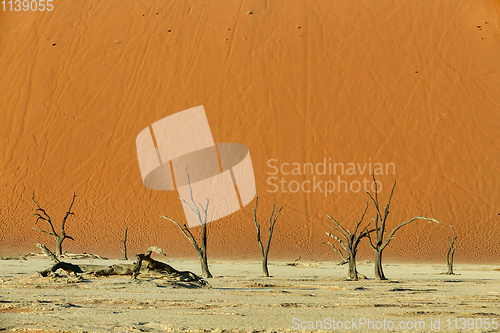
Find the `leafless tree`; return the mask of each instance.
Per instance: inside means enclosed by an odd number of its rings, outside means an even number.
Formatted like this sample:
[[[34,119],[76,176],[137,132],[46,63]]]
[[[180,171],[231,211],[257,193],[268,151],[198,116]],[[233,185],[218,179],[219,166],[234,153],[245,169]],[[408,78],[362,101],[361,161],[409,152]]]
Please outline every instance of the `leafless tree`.
[[[32,198],[33,202],[37,205],[36,213],[32,216],[37,216],[37,220],[34,222],[36,223],[40,220],[44,221],[48,223],[50,227],[50,232],[41,229],[33,228],[34,229],[47,234],[51,235],[55,238],[56,242],[56,256],[62,256],[62,243],[66,238],[74,240],[72,237],[67,235],[65,231],[65,224],[69,215],[75,215],[71,210],[73,205],[77,194],[74,193],[72,201],[66,214],[62,222],[61,229],[61,233],[60,235],[56,232],[51,219],[45,210],[41,208],[39,204],[35,201],[34,194]]]
[[[368,234],[370,245],[375,253],[375,275],[376,279],[383,280],[387,279],[384,274],[382,264],[382,255],[383,251],[394,237],[394,234],[402,227],[416,220],[425,220],[431,223],[434,222],[440,225],[440,222],[432,218],[428,218],[423,216],[418,216],[411,219],[398,225],[389,233],[388,237],[384,240],[384,234],[386,230],[386,224],[389,212],[390,205],[396,184],[396,180],[394,183],[387,204],[384,208],[382,213],[378,198],[378,189],[374,174],[372,174],[375,188],[375,192],[373,196],[368,192],[366,192],[375,205],[376,211],[376,217],[372,218],[375,223],[375,243],[373,243],[372,238]]]
[[[124,255],[124,260],[128,260],[127,253],[127,246],[126,248],[127,237],[128,225],[125,230],[124,237],[123,242],[122,240],[123,245],[123,249],[122,251]]]
[[[457,239],[454,227],[450,225],[453,231],[453,235],[451,238],[447,238],[450,247],[449,247],[446,258],[447,259],[447,263],[448,271],[444,274],[449,275],[454,275],[453,269],[453,265],[454,253],[457,246],[456,241]]]
[[[257,213],[256,213],[258,202],[258,197],[257,195],[256,200],[255,208],[253,209],[254,215],[254,221],[257,232],[257,241],[261,250],[263,275],[265,277],[269,277],[268,266],[268,255],[272,237],[274,226],[278,218],[281,211],[284,207],[279,208],[274,205],[272,211],[269,222],[269,231],[267,245],[265,249],[261,241],[260,226],[257,220]]]
[[[201,204],[197,205],[193,197],[193,194],[191,186],[189,173],[188,173],[186,168],[190,193],[190,197],[192,204],[192,206],[186,202],[183,198],[179,198],[183,203],[187,205],[197,218],[200,224],[202,229],[200,245],[198,245],[195,239],[188,226],[185,224],[182,226],[174,220],[164,215],[160,215],[160,216],[176,224],[183,234],[192,244],[199,258],[201,265],[202,273],[203,277],[207,278],[211,278],[213,277],[209,270],[208,262],[207,257],[207,229],[206,225],[207,221],[207,215],[209,204],[209,198],[206,199],[206,204],[204,208]]]
[[[361,218],[357,223],[353,233],[346,229],[330,215],[326,214],[335,224],[338,228],[333,227],[328,223],[329,227],[341,234],[344,240],[328,232],[326,234],[336,240],[342,246],[346,253],[346,255],[339,249],[336,248],[332,243],[328,242],[332,247],[332,249],[340,254],[342,258],[348,262],[348,279],[353,280],[357,280],[360,278],[366,278],[366,277],[357,272],[356,263],[356,256],[359,243],[364,237],[368,237],[370,233],[375,230],[368,230],[370,223],[369,223],[358,233],[359,228],[363,221],[369,205],[367,204]]]

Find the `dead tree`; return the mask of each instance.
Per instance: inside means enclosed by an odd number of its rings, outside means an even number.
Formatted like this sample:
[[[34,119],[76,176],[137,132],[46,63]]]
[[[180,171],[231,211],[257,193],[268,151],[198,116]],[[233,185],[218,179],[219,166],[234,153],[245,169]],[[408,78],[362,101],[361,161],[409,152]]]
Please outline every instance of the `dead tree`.
[[[380,205],[378,199],[378,192],[377,183],[373,174],[372,173],[375,189],[374,197],[368,192],[366,192],[375,205],[376,211],[376,218],[371,217],[375,223],[375,243],[373,243],[372,238],[368,235],[370,245],[375,253],[375,278],[381,280],[386,280],[383,270],[382,261],[382,253],[392,239],[394,239],[394,234],[402,227],[416,220],[425,220],[431,223],[434,222],[440,225],[440,222],[432,218],[428,218],[423,216],[418,216],[400,224],[392,230],[386,239],[383,238],[386,230],[386,224],[393,194],[396,184],[396,180],[394,183],[386,206],[385,206],[382,214]]]
[[[192,244],[199,258],[201,266],[202,272],[203,277],[207,278],[211,278],[213,277],[209,270],[208,262],[207,257],[207,229],[206,227],[207,215],[209,204],[209,198],[206,199],[206,206],[204,207],[199,203],[199,207],[194,200],[191,186],[189,173],[188,173],[186,168],[187,175],[189,188],[190,192],[190,196],[193,207],[186,202],[183,198],[179,198],[182,202],[188,206],[190,210],[194,213],[198,220],[200,224],[202,229],[200,245],[198,245],[195,239],[188,226],[185,224],[182,226],[174,220],[166,216],[160,215],[162,217],[174,223],[180,229],[183,234]],[[200,207],[203,212],[203,215],[200,211]]]
[[[40,219],[48,223],[50,227],[50,233],[44,230],[33,228],[34,229],[47,234],[51,235],[55,238],[56,244],[56,256],[62,256],[62,243],[66,238],[74,240],[74,238],[66,234],[65,229],[65,224],[69,215],[75,215],[71,210],[73,205],[77,194],[74,193],[72,201],[66,214],[62,221],[61,232],[60,236],[55,230],[53,224],[50,217],[45,210],[41,208],[39,204],[35,201],[34,194],[31,200],[35,203],[37,207],[36,212],[33,216],[37,216],[37,220],[34,222],[37,223]]]
[[[268,255],[272,237],[274,226],[278,218],[281,211],[284,207],[279,208],[273,205],[273,209],[270,217],[269,226],[269,231],[267,245],[265,249],[261,241],[260,227],[257,221],[257,216],[256,211],[258,203],[258,195],[256,198],[256,204],[253,210],[254,214],[254,221],[257,232],[257,241],[259,245],[262,257],[262,261],[263,277],[269,277],[268,267],[267,262],[268,264]]]
[[[128,225],[125,230],[124,237],[123,242],[122,240],[123,245],[123,249],[122,251],[124,255],[124,260],[128,260],[127,253],[127,246],[126,248],[127,237]]]
[[[329,224],[328,224],[330,228],[340,233],[345,240],[342,239],[333,234],[326,232],[326,234],[336,240],[344,248],[346,255],[340,250],[336,248],[332,243],[327,242],[332,246],[333,250],[339,253],[343,259],[348,261],[348,279],[356,281],[360,278],[366,278],[366,277],[357,272],[356,263],[356,256],[359,243],[364,237],[368,237],[370,233],[375,230],[368,230],[370,223],[369,223],[358,233],[359,228],[362,223],[368,208],[368,202],[361,218],[357,223],[353,233],[341,226],[333,217],[328,214],[326,214],[335,224],[338,228],[333,227]]]
[[[446,258],[447,259],[447,263],[448,271],[444,274],[447,275],[456,275],[453,271],[453,265],[454,253],[457,246],[456,241],[457,239],[454,227],[451,225],[449,226],[453,229],[453,234],[452,238],[447,238],[450,247],[449,247]]]

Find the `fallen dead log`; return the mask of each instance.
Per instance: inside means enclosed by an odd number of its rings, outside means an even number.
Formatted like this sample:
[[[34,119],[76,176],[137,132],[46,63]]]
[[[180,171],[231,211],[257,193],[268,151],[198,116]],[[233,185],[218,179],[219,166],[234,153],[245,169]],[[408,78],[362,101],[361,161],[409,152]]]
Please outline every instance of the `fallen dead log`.
[[[65,252],[64,252],[61,257],[63,258],[72,259],[96,259],[107,260],[107,258],[99,256],[100,255],[86,253],[76,254]]]
[[[27,260],[26,256],[20,255],[18,256],[10,256],[0,257],[0,260]]]
[[[37,244],[47,256],[54,261],[54,266],[38,273],[42,276],[55,276],[57,270],[62,269],[68,275],[72,273],[75,275],[86,274],[92,274],[96,276],[125,275],[130,275],[135,279],[139,275],[153,277],[163,277],[174,281],[189,282],[193,282],[202,286],[210,286],[207,282],[195,274],[189,271],[179,271],[167,264],[151,258],[153,252],[166,256],[165,252],[161,248],[155,247],[150,247],[144,254],[140,254],[136,256],[137,261],[130,264],[116,264],[108,266],[88,264],[74,264],[58,260],[43,244]]]

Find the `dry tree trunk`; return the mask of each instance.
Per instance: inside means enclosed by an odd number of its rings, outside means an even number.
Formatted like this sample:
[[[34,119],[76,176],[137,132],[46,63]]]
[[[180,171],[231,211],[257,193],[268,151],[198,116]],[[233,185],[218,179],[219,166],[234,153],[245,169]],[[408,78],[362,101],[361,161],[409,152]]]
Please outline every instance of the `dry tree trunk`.
[[[207,245],[207,235],[206,222],[201,225],[202,229],[201,241],[201,245],[199,253],[200,260],[202,260],[201,266],[202,270],[202,275],[207,278],[212,278],[212,274],[210,273],[208,265],[207,250],[206,251]],[[207,210],[208,208],[208,199],[207,201]]]
[[[127,246],[126,248],[127,237],[128,225],[125,230],[123,242],[123,251],[122,249],[124,256],[124,260],[128,260],[127,253]]]
[[[384,274],[383,270],[382,259],[382,250],[375,249],[375,261],[374,265],[375,273],[375,278],[379,280],[387,280],[387,279]]]
[[[348,264],[348,279],[356,281],[360,278],[367,278],[364,276],[357,272],[356,263],[357,248],[362,238],[367,237],[375,230],[367,230],[370,224],[369,223],[357,234],[359,228],[366,214],[369,205],[367,202],[363,215],[357,224],[353,233],[341,226],[334,218],[327,214],[326,215],[335,223],[338,228],[335,228],[328,224],[330,228],[341,234],[344,240],[341,239],[333,234],[326,232],[327,235],[339,242],[346,252],[347,256],[345,256],[341,250],[336,248],[332,243],[328,242],[332,247],[332,249],[340,254],[343,260],[347,260]]]
[[[376,211],[376,217],[372,218],[375,223],[375,243],[372,242],[370,235],[368,235],[370,245],[375,253],[375,278],[381,280],[386,280],[383,270],[382,259],[382,255],[383,251],[389,243],[394,237],[394,234],[402,227],[416,220],[425,220],[431,223],[434,222],[440,225],[440,222],[432,218],[428,218],[423,216],[418,216],[400,224],[393,229],[384,241],[384,234],[386,230],[386,224],[389,212],[389,209],[396,184],[396,180],[394,183],[387,204],[384,208],[383,216],[378,199],[378,192],[377,183],[373,174],[372,173],[375,189],[374,197],[368,192],[366,192],[375,205]]]
[[[213,277],[209,269],[207,255],[207,229],[206,225],[207,221],[207,215],[209,204],[209,198],[206,199],[206,205],[204,208],[200,203],[200,207],[194,202],[193,194],[190,181],[190,177],[186,167],[189,188],[190,192],[190,196],[193,207],[184,200],[185,199],[179,198],[183,203],[187,205],[197,218],[201,226],[202,230],[200,242],[200,247],[197,243],[189,228],[186,224],[183,224],[183,227],[176,221],[166,216],[160,215],[162,217],[176,224],[183,234],[192,244],[199,258],[203,277],[207,278],[211,278]],[[203,212],[203,217],[200,212],[200,208]]]
[[[145,276],[160,277],[166,277],[173,280],[185,282],[194,282],[202,286],[209,286],[206,282],[195,274],[189,271],[179,271],[167,264],[151,258],[152,251],[165,256],[165,252],[160,248],[154,246],[149,248],[144,254],[140,254],[136,256],[137,261],[130,264],[117,264],[108,266],[102,265],[80,264],[75,264],[59,261],[56,256],[49,251],[43,244],[37,244],[47,256],[54,261],[54,265],[50,268],[38,273],[43,276],[48,276],[54,274],[58,269],[62,269],[68,274],[73,273],[74,275],[81,274],[93,274],[97,276],[120,275],[130,275],[135,279],[140,274]]]
[[[447,240],[450,246],[448,250],[446,258],[447,260],[447,265],[448,269],[446,273],[444,274],[449,275],[456,275],[453,271],[453,265],[454,253],[457,246],[456,241],[457,239],[454,227],[451,225],[449,226],[453,229],[453,234],[452,238],[447,238]]]
[[[256,198],[256,204],[253,210],[254,214],[254,221],[257,232],[257,241],[259,245],[262,257],[262,261],[263,277],[269,277],[268,266],[268,255],[272,237],[274,226],[278,218],[281,211],[284,207],[282,207],[279,209],[273,205],[272,213],[270,219],[269,228],[268,241],[265,249],[261,241],[260,232],[260,227],[257,221],[257,216],[256,211],[258,203],[258,195]]]
[[[33,215],[38,217],[35,223],[42,220],[48,223],[50,227],[51,231],[49,232],[40,229],[34,228],[33,229],[37,230],[44,233],[51,235],[55,238],[56,244],[56,256],[61,257],[63,252],[62,251],[62,244],[64,239],[68,238],[74,241],[74,239],[66,234],[65,229],[65,224],[67,219],[69,215],[75,215],[71,210],[75,200],[76,194],[74,193],[72,201],[66,214],[62,222],[61,230],[61,234],[56,233],[52,222],[50,217],[45,210],[41,208],[39,204],[35,201],[34,194],[31,200],[35,203],[37,207],[36,212],[38,212]]]
[[[349,253],[348,268],[348,278],[355,281],[358,280],[361,274],[357,271],[355,255],[351,253]],[[362,276],[365,278],[367,277]]]

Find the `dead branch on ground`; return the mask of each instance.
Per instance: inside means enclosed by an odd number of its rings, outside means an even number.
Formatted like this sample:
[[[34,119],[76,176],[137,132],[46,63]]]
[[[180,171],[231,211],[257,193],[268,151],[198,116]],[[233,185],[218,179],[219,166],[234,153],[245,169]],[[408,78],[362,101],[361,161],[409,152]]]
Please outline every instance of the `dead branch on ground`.
[[[42,276],[54,276],[59,269],[65,271],[67,275],[73,274],[77,276],[87,274],[91,274],[95,276],[128,275],[135,279],[140,275],[149,277],[164,278],[175,281],[192,282],[202,286],[209,286],[207,282],[190,271],[179,271],[167,264],[151,258],[151,254],[155,252],[161,255],[166,256],[165,252],[160,248],[154,246],[149,248],[144,254],[138,254],[136,257],[137,261],[130,264],[116,264],[108,266],[103,265],[83,264],[76,264],[60,261],[42,244],[37,244],[47,256],[54,261],[54,266],[38,273]]]

